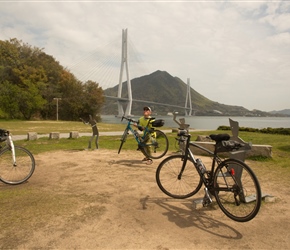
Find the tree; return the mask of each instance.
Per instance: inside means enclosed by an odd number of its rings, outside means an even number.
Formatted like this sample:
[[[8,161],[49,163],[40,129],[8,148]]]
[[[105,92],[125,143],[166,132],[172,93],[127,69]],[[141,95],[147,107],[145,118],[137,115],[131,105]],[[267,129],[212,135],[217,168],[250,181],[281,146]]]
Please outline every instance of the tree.
[[[82,109],[83,104],[82,103],[82,99],[83,93],[82,86],[81,82],[76,79],[73,74],[72,74],[67,71],[63,70],[61,74],[61,79],[59,83],[59,93],[61,93],[61,105],[59,111],[61,119],[68,120],[77,120],[79,119],[79,115]]]
[[[15,39],[11,39],[10,45],[6,42],[0,42],[1,74],[0,81],[2,88],[0,95],[0,103],[3,111],[7,113],[10,118],[24,118],[29,120],[32,116],[34,114],[41,109],[46,102],[46,100],[42,98],[41,91],[45,86],[47,80],[45,72],[40,64],[36,67],[27,64],[31,59],[41,52],[37,49],[32,49],[27,45],[21,46],[21,43]]]
[[[19,92],[19,88],[15,85],[14,85],[7,81],[5,81],[0,84],[0,104],[2,112],[4,112],[6,115],[5,119],[6,118],[17,118],[21,115],[20,114],[17,97]]]
[[[88,81],[83,85],[84,91],[83,110],[82,115],[87,116],[90,114],[92,115],[96,115],[100,113],[102,105],[104,104],[105,98],[104,100],[103,90],[99,85],[98,83],[92,81]]]
[[[80,81],[70,72],[62,66],[51,56],[44,53],[42,49],[28,45],[14,38],[9,41],[0,41],[0,100],[1,114],[5,113],[5,117],[10,118],[18,118],[31,119],[37,115],[44,119],[55,119],[56,113],[54,98],[61,98],[59,105],[59,113],[60,119],[67,120],[78,120],[80,116],[99,113],[104,102],[103,91],[96,82],[89,81],[84,84]]]

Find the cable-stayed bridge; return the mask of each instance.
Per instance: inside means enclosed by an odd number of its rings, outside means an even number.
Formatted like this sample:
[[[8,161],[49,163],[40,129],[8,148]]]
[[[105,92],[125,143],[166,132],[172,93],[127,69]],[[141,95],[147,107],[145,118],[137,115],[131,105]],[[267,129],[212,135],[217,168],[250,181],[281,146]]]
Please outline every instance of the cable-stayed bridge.
[[[192,115],[192,107],[190,91],[190,83],[188,78],[187,81],[187,92],[185,98],[185,106],[181,106],[173,105],[169,103],[161,103],[143,100],[133,99],[131,84],[131,77],[138,77],[149,74],[149,71],[140,57],[131,41],[128,38],[128,33],[127,29],[123,29],[122,32],[121,55],[120,54],[120,40],[115,41],[107,45],[106,48],[102,47],[96,51],[85,56],[71,65],[70,69],[81,81],[85,82],[91,80],[99,83],[102,88],[105,89],[118,85],[118,92],[117,96],[104,96],[107,98],[117,100],[118,115],[121,116],[123,115],[130,116],[133,102],[140,102],[149,105],[158,105],[171,107],[185,110],[185,115]],[[123,84],[127,84],[127,97],[122,97],[122,88]],[[126,81],[122,81],[124,76]],[[129,60],[130,62],[130,70],[129,67]]]
[[[186,115],[191,115],[190,111],[193,111],[192,108],[187,107],[185,106],[181,106],[169,104],[162,103],[150,101],[141,100],[137,99],[132,99],[132,102],[137,102],[149,105],[160,106],[164,106],[181,109],[185,110],[187,112]],[[122,98],[111,96],[107,96],[105,95],[106,98],[113,99],[117,100],[121,105],[125,103],[127,106],[128,108],[128,102],[129,102],[128,98]],[[124,112],[124,109],[119,112],[118,111],[118,116],[122,116],[124,114],[129,116],[132,114],[130,113],[126,110],[127,112]]]

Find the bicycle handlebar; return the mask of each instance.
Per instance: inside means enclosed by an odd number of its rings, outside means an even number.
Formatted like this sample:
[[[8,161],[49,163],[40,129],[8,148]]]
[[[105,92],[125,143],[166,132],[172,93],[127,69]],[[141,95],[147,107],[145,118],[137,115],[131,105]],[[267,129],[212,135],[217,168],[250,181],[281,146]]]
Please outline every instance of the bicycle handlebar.
[[[5,135],[9,135],[9,131],[4,129],[0,129],[0,135],[3,135],[1,134]]]
[[[240,149],[240,148],[245,146],[245,144],[235,141],[231,140],[227,140],[229,141],[222,141],[222,143],[223,147],[224,147],[230,150],[235,150]]]
[[[191,135],[186,131],[188,130],[179,130],[178,134],[176,135],[180,136],[191,137]]]
[[[130,122],[136,123],[138,122],[130,118],[128,118],[124,116],[123,115],[121,121],[123,121],[123,119],[124,119]]]
[[[126,117],[123,115],[121,119],[122,122],[124,118],[126,120],[129,122],[139,124],[139,121],[136,121],[130,118]],[[146,127],[148,127],[150,121],[155,120],[155,119],[154,117],[150,117],[148,120],[148,123]],[[138,129],[142,131],[143,131],[144,128],[141,127],[143,126],[140,126],[142,129],[139,128],[139,125],[138,128]],[[155,130],[154,129],[153,126],[150,130],[151,132]]]
[[[10,132],[8,130],[0,129],[0,142],[2,142],[6,141],[8,137],[10,134]]]

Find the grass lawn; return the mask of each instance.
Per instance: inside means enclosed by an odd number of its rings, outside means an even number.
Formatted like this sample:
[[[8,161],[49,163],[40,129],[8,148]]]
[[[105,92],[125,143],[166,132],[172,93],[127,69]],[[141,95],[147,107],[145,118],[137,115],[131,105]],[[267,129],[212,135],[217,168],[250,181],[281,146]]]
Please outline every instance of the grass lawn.
[[[290,136],[284,135],[280,135],[266,134],[254,132],[240,132],[239,135],[244,141],[256,144],[272,145],[272,159],[267,159],[259,157],[252,158],[252,160],[275,167],[279,167],[290,170]],[[92,132],[91,127],[80,122],[60,121],[4,121],[0,120],[0,128],[4,128],[10,131],[15,135],[27,134],[29,132],[36,132],[39,134],[46,134],[52,132],[68,133],[71,131],[78,131],[79,133]],[[77,139],[68,139],[51,140],[48,138],[40,138],[36,141],[29,141],[25,140],[14,142],[18,145],[26,147],[34,154],[42,153],[46,151],[63,150],[80,150],[86,148],[88,144],[89,137],[84,136]],[[99,140],[100,148],[112,149],[117,151],[120,144],[120,136],[101,136]],[[121,123],[119,124],[114,124],[98,123],[99,131],[107,132],[108,131],[123,131],[125,127],[125,123]],[[216,131],[191,131],[192,139],[193,141],[199,135],[208,135],[212,133],[227,133],[231,134],[231,131]],[[136,143],[131,134],[121,150],[136,149]],[[176,151],[175,142],[176,133],[167,133],[170,146],[169,151]],[[172,129],[170,128],[162,127],[162,129]]]

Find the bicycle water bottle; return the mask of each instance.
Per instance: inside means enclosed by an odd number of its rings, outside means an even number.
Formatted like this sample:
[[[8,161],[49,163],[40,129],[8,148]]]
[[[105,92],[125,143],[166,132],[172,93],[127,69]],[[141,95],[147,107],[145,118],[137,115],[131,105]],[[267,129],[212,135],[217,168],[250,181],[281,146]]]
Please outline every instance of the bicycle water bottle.
[[[201,160],[202,159],[197,158],[199,159],[196,159],[197,166],[199,169],[202,175],[203,174],[206,172],[206,169],[204,165]]]

